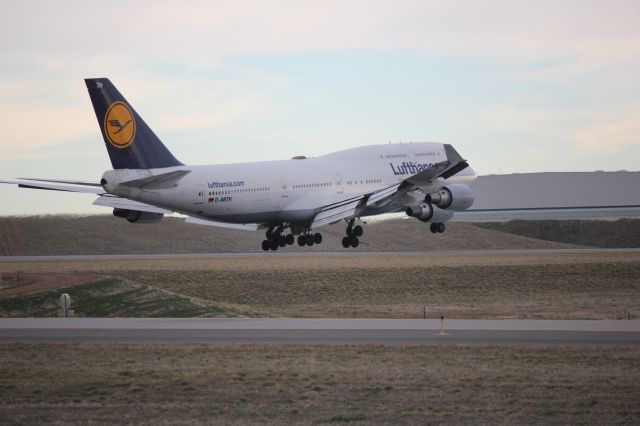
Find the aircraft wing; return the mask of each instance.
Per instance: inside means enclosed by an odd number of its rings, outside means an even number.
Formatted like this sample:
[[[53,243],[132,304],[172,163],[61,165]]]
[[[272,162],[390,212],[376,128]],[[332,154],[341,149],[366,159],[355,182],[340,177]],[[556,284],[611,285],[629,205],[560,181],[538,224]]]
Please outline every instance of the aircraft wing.
[[[469,166],[466,160],[464,160],[450,144],[444,144],[444,147],[447,160],[437,163],[430,168],[409,177],[404,181],[417,186],[429,185],[434,179],[441,178],[447,179],[465,169]]]
[[[347,219],[359,216],[364,210],[364,209],[372,204],[396,193],[401,183],[370,193],[365,194],[347,199],[321,207],[311,223],[311,228],[316,228],[328,224],[336,222],[343,219]]]
[[[75,181],[53,180],[22,178],[20,178],[13,180],[0,180],[0,183],[11,184],[15,184],[22,188],[49,190],[83,193],[90,193],[98,195],[102,195],[106,193],[99,183]]]
[[[344,219],[349,219],[357,217],[368,207],[414,188],[432,184],[435,179],[442,178],[446,179],[458,173],[468,167],[467,161],[463,159],[451,145],[445,143],[444,147],[447,158],[445,161],[436,164],[429,168],[411,176],[399,183],[370,193],[366,193],[339,201],[319,208],[311,224],[311,228],[319,227],[328,224],[334,223]]]

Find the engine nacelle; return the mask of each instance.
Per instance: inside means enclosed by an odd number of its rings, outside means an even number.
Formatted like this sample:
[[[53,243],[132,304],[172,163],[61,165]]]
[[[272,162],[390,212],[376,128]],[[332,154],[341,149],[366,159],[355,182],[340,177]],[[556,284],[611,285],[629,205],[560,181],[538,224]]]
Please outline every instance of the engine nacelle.
[[[426,195],[425,200],[426,204],[433,204],[443,209],[447,209],[455,211],[467,210],[474,203],[474,197],[470,187],[462,184],[453,184],[440,188],[437,192],[431,193]]]
[[[164,214],[160,213],[145,212],[133,210],[114,208],[113,213],[114,216],[123,218],[127,219],[128,222],[133,223],[143,224],[150,223],[157,223],[163,218]]]
[[[437,207],[427,203],[416,206],[406,208],[406,214],[409,216],[414,217],[424,222],[435,223],[440,223],[445,222],[449,220],[453,217],[453,212],[443,210]]]

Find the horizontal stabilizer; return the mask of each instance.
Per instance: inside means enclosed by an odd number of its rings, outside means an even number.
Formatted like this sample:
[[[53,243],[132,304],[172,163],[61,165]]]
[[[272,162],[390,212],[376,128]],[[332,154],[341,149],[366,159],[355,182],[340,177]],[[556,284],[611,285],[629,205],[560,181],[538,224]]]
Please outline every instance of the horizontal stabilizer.
[[[143,203],[118,197],[110,196],[101,196],[93,202],[93,205],[108,207],[126,210],[130,210],[154,213],[170,214],[174,213],[172,211],[153,206]]]
[[[181,178],[191,172],[188,170],[178,170],[169,172],[128,181],[120,183],[121,186],[133,187],[143,189],[161,189],[175,187]]]
[[[101,195],[106,193],[102,187],[96,186],[92,183],[91,184],[79,183],[74,184],[64,183],[54,180],[45,180],[41,179],[35,180],[18,179],[16,180],[0,180],[0,183],[11,184],[15,184],[22,188],[47,190],[51,190],[71,192],[82,193],[90,193],[92,194]]]
[[[61,184],[78,185],[87,186],[102,187],[102,185],[98,182],[77,181],[75,180],[57,180],[51,179],[31,178],[16,178],[20,180],[25,180],[38,182],[61,183]]]
[[[187,217],[185,223],[201,225],[211,226],[232,229],[252,231],[256,231],[260,229],[260,225],[256,223],[244,224],[238,224],[207,220],[191,217]]]

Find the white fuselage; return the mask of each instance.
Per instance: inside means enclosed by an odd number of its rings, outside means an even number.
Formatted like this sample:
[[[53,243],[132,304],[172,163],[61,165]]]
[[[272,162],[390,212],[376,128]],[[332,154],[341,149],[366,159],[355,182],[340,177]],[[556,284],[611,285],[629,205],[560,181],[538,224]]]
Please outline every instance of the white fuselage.
[[[432,165],[447,160],[443,144],[424,142],[365,146],[336,152],[313,158],[296,158],[288,160],[201,166],[183,166],[161,169],[139,170],[122,169],[106,172],[104,177],[107,182],[105,189],[112,194],[197,217],[231,223],[303,223],[312,219],[318,206],[330,204],[355,195],[371,192],[394,185]],[[123,188],[117,183],[168,172],[172,170],[189,170],[188,174],[181,178],[175,186],[164,188]],[[362,216],[399,211],[414,201],[409,198],[365,212]],[[467,168],[447,181],[457,183],[472,183],[476,175],[471,168]],[[438,183],[434,183],[433,191],[437,190]]]

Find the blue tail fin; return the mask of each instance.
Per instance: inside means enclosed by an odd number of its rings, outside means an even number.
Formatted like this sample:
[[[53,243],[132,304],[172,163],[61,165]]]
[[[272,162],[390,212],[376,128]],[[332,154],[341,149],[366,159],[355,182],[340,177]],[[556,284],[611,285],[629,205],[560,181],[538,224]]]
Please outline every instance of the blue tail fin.
[[[114,169],[140,169],[159,168],[183,165],[170,152],[109,80],[104,78],[85,79],[86,84],[107,149]]]

